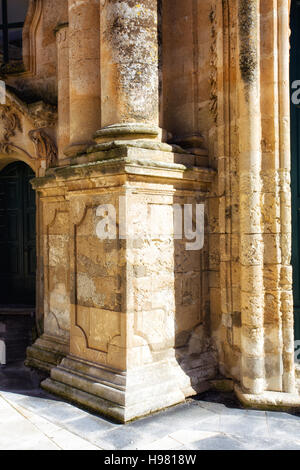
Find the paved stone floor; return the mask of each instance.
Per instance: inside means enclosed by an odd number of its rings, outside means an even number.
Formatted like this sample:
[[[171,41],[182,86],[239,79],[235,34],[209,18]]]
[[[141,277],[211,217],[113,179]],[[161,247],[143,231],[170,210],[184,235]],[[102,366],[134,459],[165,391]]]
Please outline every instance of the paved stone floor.
[[[116,424],[104,418],[98,417],[47,394],[38,387],[41,377],[19,364],[0,369],[0,450],[119,450],[133,450],[137,449],[148,450],[241,450],[245,449],[300,450],[300,416],[285,413],[242,410],[231,395],[209,392],[165,411],[126,425]]]

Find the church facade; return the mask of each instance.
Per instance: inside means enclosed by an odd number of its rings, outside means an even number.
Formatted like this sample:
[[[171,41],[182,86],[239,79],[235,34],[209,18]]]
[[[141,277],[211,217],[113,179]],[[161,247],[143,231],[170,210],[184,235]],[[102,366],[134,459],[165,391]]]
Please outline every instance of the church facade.
[[[297,30],[300,25],[300,5],[287,0],[30,0],[2,0],[0,140],[0,256],[1,306],[35,307],[38,338],[27,350],[26,365],[49,373],[40,386],[51,392],[123,423],[177,403],[213,387],[234,391],[245,406],[278,409],[300,408],[298,352],[300,337],[300,264],[298,192],[299,158],[297,82],[300,77]]]

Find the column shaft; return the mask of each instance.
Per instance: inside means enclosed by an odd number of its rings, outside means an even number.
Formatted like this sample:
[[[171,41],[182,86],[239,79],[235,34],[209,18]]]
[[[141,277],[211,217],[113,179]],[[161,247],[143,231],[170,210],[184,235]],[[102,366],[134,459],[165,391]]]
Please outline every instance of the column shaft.
[[[294,333],[293,326],[294,322],[292,282],[292,277],[287,273],[291,270],[290,266],[291,260],[291,201],[290,178],[291,163],[290,158],[290,107],[289,78],[289,59],[290,55],[289,32],[289,10],[290,4],[289,0],[278,0],[277,3],[278,14],[279,44],[278,54],[279,58],[279,135],[280,157],[280,177],[281,221],[281,253],[282,257],[281,282],[283,288],[281,294],[283,333],[283,391],[288,392],[294,392],[295,388],[294,345]]]
[[[58,135],[57,139],[58,143],[58,158],[60,159],[64,158],[63,152],[69,143],[70,137],[70,106],[69,83],[69,47],[68,28],[68,24],[63,24],[58,26],[56,34],[57,46],[57,55],[58,95]]]
[[[242,356],[242,369],[241,378],[244,389],[255,394],[263,392],[264,388],[264,307],[263,284],[263,244],[261,226],[261,213],[260,204],[261,182],[260,178],[261,164],[261,123],[260,100],[260,63],[259,0],[239,0],[238,4],[239,44],[239,58],[240,78],[238,87],[239,111],[239,145],[240,163],[239,167],[240,177],[240,244],[241,278]]]
[[[65,154],[69,157],[85,150],[88,145],[92,143],[92,139],[95,132],[99,128],[100,122],[100,51],[99,30],[100,26],[99,15],[99,0],[69,0],[69,54],[70,76],[70,145],[65,150]]]
[[[159,67],[158,58],[159,54],[158,35],[158,23],[157,0],[127,0],[120,2],[116,0],[108,0],[101,3],[101,100],[102,128],[113,127],[97,133],[97,142],[112,140],[111,134],[118,134],[133,139],[139,134],[156,136],[159,123]]]

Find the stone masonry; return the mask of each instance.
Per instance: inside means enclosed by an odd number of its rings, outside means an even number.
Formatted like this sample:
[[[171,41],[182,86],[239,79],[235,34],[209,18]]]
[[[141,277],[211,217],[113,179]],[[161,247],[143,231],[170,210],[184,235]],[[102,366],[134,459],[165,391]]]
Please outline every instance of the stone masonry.
[[[244,405],[264,408],[298,408],[300,403],[295,374],[291,245],[290,136],[289,117],[289,0],[31,0],[23,32],[24,72],[5,74],[6,102],[1,107],[0,170],[12,161],[23,160],[36,172],[32,183],[37,199],[37,293],[36,313],[39,338],[27,351],[26,365],[46,371],[49,376],[41,385],[44,389],[92,410],[126,422],[184,401],[188,397],[216,386],[233,389]],[[184,215],[190,206],[194,229],[196,205],[203,208],[202,243],[195,249],[186,249],[192,238],[185,234],[180,238],[174,208]],[[116,214],[113,236],[99,237],[100,226],[112,206]]]

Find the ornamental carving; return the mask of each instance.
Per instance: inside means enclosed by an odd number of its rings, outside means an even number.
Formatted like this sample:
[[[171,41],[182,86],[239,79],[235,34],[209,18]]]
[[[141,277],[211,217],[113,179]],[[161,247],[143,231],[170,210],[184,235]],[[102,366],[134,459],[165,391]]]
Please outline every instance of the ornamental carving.
[[[28,106],[29,115],[32,121],[33,121],[34,127],[38,129],[44,127],[52,127],[56,124],[57,120],[57,108],[49,104],[44,103],[43,101],[38,101],[40,102],[33,103]]]
[[[12,144],[11,139],[15,136],[17,131],[23,132],[22,131],[21,123],[19,117],[13,109],[10,106],[2,105],[0,107],[0,152],[3,153],[8,154],[12,153],[13,149],[11,147]]]
[[[35,145],[37,158],[46,160],[47,164],[47,167],[55,166],[57,162],[58,153],[56,144],[50,136],[42,129],[38,129],[34,130],[31,130],[28,135]]]

